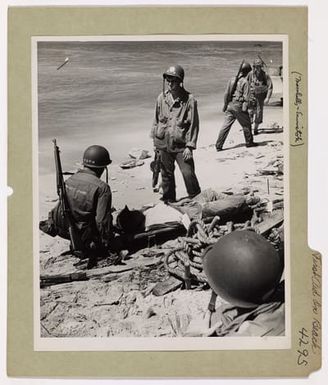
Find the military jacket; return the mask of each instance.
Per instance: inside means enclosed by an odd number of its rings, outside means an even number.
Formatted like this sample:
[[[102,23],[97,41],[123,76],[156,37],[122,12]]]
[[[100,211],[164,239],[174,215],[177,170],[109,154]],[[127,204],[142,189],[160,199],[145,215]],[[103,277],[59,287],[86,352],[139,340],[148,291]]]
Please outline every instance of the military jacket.
[[[84,169],[79,171],[68,179],[65,183],[68,202],[73,218],[85,241],[102,241],[102,243],[107,243],[111,236],[112,216],[111,212],[112,202],[112,195],[109,185],[99,179],[93,171],[89,169]],[[59,203],[53,211],[53,218],[56,226],[62,229],[62,231],[68,231],[68,225],[64,221],[60,205]]]
[[[165,150],[169,152],[181,152],[187,147],[195,150],[199,131],[199,118],[197,106],[197,102],[193,95],[183,89],[182,89],[178,98],[174,100],[171,93],[168,91],[160,94],[157,99],[155,109],[155,115],[151,133],[151,137],[153,138],[155,148]]]

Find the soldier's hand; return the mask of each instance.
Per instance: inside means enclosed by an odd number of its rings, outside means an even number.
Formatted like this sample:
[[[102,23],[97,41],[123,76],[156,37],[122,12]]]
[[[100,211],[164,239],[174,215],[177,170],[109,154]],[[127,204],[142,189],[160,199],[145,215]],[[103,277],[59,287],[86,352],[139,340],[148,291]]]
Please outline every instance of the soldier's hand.
[[[266,106],[268,104],[270,99],[269,98],[265,98],[264,103]]]
[[[190,160],[191,158],[192,160],[192,150],[190,148],[186,147],[183,153],[183,159],[186,161]]]

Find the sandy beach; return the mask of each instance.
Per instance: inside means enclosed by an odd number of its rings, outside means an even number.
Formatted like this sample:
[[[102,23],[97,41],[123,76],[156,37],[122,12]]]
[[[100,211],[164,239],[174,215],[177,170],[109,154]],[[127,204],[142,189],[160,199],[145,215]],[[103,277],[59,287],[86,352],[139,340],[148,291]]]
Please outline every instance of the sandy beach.
[[[86,281],[68,283],[46,287],[40,290],[41,302],[41,337],[66,337],[143,336],[176,336],[171,320],[178,316],[188,324],[191,314],[202,314],[206,309],[210,296],[210,290],[177,290],[160,297],[150,294],[149,290],[158,282],[168,276],[164,267],[156,262],[156,252],[151,253],[148,249],[139,251],[131,257],[135,264],[135,268],[124,274],[112,274],[108,281],[97,278]],[[224,152],[216,152],[214,145],[222,120],[214,123],[210,120],[201,122],[202,127],[199,138],[198,148],[194,153],[196,172],[203,190],[210,187],[219,192],[225,191],[238,192],[245,188],[262,198],[281,198],[283,191],[283,178],[260,175],[258,171],[279,157],[283,157],[283,132],[282,107],[266,106],[263,128],[255,139],[259,146],[252,148],[245,148],[242,130],[237,122],[233,125],[226,143]],[[109,183],[112,190],[114,207],[118,211],[126,205],[130,208],[140,208],[144,205],[157,203],[160,197],[159,193],[153,193],[151,186],[150,158],[145,160],[142,166],[124,170],[117,164],[111,165]],[[64,256],[60,254],[68,249],[68,242],[57,237],[52,238],[40,232],[40,274],[62,274],[79,271],[74,265],[78,259],[71,256]],[[55,174],[40,176],[40,218],[44,218],[56,202]],[[176,168],[177,198],[184,197],[186,194],[180,171]],[[145,262],[155,257],[155,263],[145,268]],[[281,129],[272,130],[274,126]]]

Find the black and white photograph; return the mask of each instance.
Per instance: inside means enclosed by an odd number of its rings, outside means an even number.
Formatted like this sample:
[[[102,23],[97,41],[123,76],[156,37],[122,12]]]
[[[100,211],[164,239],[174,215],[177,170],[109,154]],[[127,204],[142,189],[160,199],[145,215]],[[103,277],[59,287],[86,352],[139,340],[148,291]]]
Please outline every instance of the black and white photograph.
[[[147,36],[34,37],[32,43],[32,66],[34,153],[34,341],[36,350],[132,350],[281,349],[290,345],[289,259],[288,244],[288,107],[288,57],[287,37],[281,35],[206,35],[202,36],[152,35]]]

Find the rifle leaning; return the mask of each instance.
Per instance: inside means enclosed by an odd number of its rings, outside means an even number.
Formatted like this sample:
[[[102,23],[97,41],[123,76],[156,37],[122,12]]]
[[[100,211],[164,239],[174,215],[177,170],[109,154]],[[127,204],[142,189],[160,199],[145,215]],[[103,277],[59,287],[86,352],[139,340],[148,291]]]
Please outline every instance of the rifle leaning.
[[[54,147],[54,154],[56,170],[56,178],[57,192],[59,199],[61,209],[64,220],[67,221],[69,234],[72,250],[74,252],[81,252],[84,248],[82,241],[79,234],[70,209],[67,197],[66,190],[65,182],[64,181],[62,167],[60,157],[60,151],[55,139],[53,139]]]

